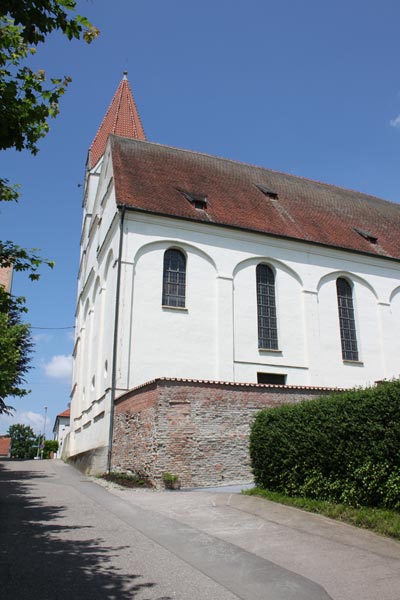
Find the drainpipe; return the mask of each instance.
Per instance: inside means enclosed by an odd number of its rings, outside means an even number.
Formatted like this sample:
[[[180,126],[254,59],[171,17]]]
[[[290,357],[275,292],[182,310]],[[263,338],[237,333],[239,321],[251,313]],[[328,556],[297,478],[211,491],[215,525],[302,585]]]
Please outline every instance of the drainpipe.
[[[120,221],[119,225],[120,233],[118,256],[116,292],[115,305],[114,328],[113,349],[112,374],[110,408],[109,440],[108,445],[107,470],[108,474],[111,469],[112,452],[113,444],[114,414],[114,406],[116,394],[117,368],[117,351],[118,337],[119,315],[120,289],[123,241],[123,227],[126,207],[122,205],[122,209],[120,206]]]

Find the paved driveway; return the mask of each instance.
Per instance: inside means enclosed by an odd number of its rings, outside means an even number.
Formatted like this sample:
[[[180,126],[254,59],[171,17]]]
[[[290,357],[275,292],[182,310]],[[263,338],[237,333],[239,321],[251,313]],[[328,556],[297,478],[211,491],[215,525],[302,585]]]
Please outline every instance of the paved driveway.
[[[0,587],[2,599],[24,600],[119,599],[164,600],[172,599],[259,600],[400,600],[400,544],[348,526],[335,523],[327,519],[238,494],[201,492],[158,492],[143,490],[127,490],[97,483],[58,461],[0,462]]]

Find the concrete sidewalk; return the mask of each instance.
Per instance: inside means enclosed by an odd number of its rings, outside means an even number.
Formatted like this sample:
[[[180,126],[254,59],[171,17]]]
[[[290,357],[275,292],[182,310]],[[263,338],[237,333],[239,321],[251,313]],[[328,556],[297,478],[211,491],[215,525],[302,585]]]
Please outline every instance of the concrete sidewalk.
[[[0,512],[2,519],[0,530],[0,587],[2,600],[71,600],[214,600],[329,600],[327,593],[316,583],[219,538],[152,510],[142,507],[129,499],[110,492],[73,469],[57,461],[10,461],[0,463]]]
[[[334,600],[400,600],[400,543],[364,530],[294,508],[281,505],[259,498],[246,496],[236,493],[223,493],[223,488],[212,492],[201,491],[161,492],[150,490],[129,490],[103,483],[115,495],[135,505],[168,517],[241,548],[274,564],[304,577],[321,585]]]
[[[54,600],[104,600],[309,600],[400,600],[400,544],[324,518],[255,498],[221,492],[158,492],[150,490],[128,490],[103,481],[90,479],[59,461],[0,462],[0,585],[2,600]]]

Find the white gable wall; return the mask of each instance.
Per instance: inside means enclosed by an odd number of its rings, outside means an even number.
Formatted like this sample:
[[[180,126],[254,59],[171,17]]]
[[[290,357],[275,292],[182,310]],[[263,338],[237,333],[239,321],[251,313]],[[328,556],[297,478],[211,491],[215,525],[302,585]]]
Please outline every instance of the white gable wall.
[[[75,454],[107,444],[110,413],[110,398],[112,367],[112,359],[117,271],[116,257],[118,256],[119,232],[119,224],[112,181],[113,175],[108,150],[102,162],[101,175],[96,174],[97,185],[85,193],[86,200],[84,210],[93,210],[84,221],[81,243],[81,259],[75,329],[74,363],[71,399],[71,429],[70,444],[71,454]],[[90,187],[93,175],[89,175],[88,183]]]

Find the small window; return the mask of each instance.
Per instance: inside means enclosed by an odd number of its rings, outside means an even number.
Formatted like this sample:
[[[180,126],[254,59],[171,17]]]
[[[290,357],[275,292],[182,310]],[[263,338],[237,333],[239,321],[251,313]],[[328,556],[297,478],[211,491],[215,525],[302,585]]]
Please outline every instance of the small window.
[[[180,250],[174,249],[168,249],[164,255],[163,282],[162,306],[185,308],[186,268],[186,257]]]
[[[356,332],[353,301],[352,292],[352,288],[349,282],[343,278],[338,278],[336,282],[340,329],[342,353],[343,360],[352,361],[358,361],[359,359]]]
[[[270,198],[275,200],[278,199],[278,193],[275,191],[262,185],[256,184],[256,187],[266,196]]]
[[[286,375],[282,374],[268,373],[257,372],[257,383],[262,384],[285,385],[286,383]]]
[[[177,188],[177,191],[179,191],[196,209],[201,210],[206,210],[208,201],[206,195],[197,193],[190,192]]]
[[[368,241],[373,244],[377,244],[378,238],[371,233],[369,232],[356,227],[353,227],[353,231],[357,233],[362,237]]]
[[[270,267],[264,264],[258,264],[256,270],[257,294],[258,324],[258,342],[259,348],[263,349],[278,350],[277,320],[276,313],[275,288],[275,277],[274,273]]]
[[[193,204],[196,209],[201,210],[205,210],[207,207],[207,203],[206,199],[202,198],[198,198],[197,200],[196,197],[193,201]]]

